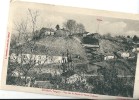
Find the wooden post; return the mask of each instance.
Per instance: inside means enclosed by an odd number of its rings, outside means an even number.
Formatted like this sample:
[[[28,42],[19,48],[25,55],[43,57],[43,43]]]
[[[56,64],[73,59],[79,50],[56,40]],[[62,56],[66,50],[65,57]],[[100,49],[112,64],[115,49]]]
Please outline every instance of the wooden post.
[[[100,23],[102,20],[101,19],[97,19],[98,23],[98,27],[97,28],[96,33],[99,33],[99,27]]]

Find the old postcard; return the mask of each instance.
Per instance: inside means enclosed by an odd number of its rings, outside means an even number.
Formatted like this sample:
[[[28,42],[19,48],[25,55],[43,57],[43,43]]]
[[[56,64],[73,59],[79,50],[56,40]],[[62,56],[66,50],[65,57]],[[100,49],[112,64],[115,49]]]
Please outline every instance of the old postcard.
[[[45,4],[27,2],[15,0],[10,3],[9,21],[8,24],[7,37],[5,47],[5,52],[4,57],[3,68],[2,81],[1,88],[5,90],[9,90],[47,94],[70,96],[79,98],[98,99],[135,99],[139,98],[139,63],[138,59],[139,35],[139,15],[106,11],[97,10],[62,6]]]

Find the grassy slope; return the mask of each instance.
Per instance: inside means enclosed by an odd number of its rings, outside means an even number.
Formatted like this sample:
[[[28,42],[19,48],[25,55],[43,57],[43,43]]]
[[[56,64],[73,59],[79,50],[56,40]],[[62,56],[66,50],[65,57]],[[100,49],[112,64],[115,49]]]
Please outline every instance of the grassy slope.
[[[125,45],[121,43],[115,43],[111,41],[103,39],[102,40],[101,39],[99,44],[100,46],[100,50],[99,48],[98,53],[107,54],[111,54],[115,51],[117,51],[121,49],[124,49]]]
[[[83,47],[82,46],[78,41],[73,38],[65,37],[60,37],[51,36],[44,38],[36,42],[37,45],[41,45],[45,46],[48,50],[49,51],[49,55],[62,55],[62,53],[66,54],[68,48],[69,53],[72,54],[80,55],[85,61],[86,59],[86,54]]]

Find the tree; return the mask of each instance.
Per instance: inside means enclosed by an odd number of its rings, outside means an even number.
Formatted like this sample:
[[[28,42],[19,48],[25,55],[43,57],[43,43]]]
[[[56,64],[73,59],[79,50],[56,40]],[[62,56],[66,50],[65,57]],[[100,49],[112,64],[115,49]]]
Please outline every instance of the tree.
[[[136,42],[138,41],[138,37],[135,35],[134,34],[133,41]]]
[[[66,20],[68,21],[64,23],[64,27],[68,30],[70,31],[70,35],[73,35],[71,34],[75,33],[76,29],[76,25],[77,25],[75,20],[69,19],[71,20]]]
[[[57,29],[55,30],[59,30],[60,28],[61,27],[57,24],[55,28]]]
[[[81,23],[77,23],[76,28],[76,33],[84,33],[85,32],[85,28],[83,24]]]
[[[110,39],[112,37],[110,33],[106,33],[108,34],[104,34],[103,37],[107,38],[105,39]]]
[[[127,37],[128,38],[130,38],[129,34]]]
[[[39,16],[39,12],[38,11],[34,11],[30,9],[28,9],[29,13],[29,15],[31,18],[32,29],[32,33],[35,34],[35,32],[37,25],[36,27],[37,23],[37,17]]]

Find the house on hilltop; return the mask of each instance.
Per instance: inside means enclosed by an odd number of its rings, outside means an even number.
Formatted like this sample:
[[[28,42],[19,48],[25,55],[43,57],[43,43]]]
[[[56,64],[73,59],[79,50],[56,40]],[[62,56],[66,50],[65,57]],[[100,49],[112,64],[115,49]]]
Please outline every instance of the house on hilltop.
[[[45,36],[50,35],[54,35],[55,34],[55,30],[51,28],[42,28],[40,31],[40,35],[43,36],[41,35]]]
[[[55,34],[55,30],[51,28],[46,28],[45,35],[54,35]]]
[[[91,36],[85,36],[87,37],[83,37],[82,42],[84,44],[88,46],[90,46],[95,47],[93,46],[98,47],[99,47],[99,40],[95,38],[94,38]]]
[[[83,37],[86,37],[89,32],[84,32],[83,35]]]
[[[83,35],[83,37],[85,37],[89,36],[96,39],[100,39],[101,37],[99,33],[95,33],[85,32]]]
[[[101,37],[99,33],[91,33],[93,34],[88,34],[93,38],[98,39],[102,38]]]
[[[100,34],[96,33],[93,33],[87,32],[83,34],[82,42],[84,47],[98,48],[99,48],[99,39],[101,38]]]

